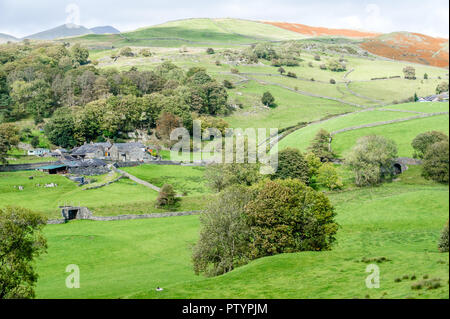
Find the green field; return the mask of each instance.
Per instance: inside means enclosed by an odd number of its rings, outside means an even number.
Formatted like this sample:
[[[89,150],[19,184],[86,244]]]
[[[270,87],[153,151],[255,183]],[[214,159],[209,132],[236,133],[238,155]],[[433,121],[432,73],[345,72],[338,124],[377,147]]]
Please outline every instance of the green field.
[[[143,220],[108,222],[77,221],[62,225],[49,225],[44,230],[49,242],[49,253],[40,258],[37,269],[40,275],[37,287],[37,297],[42,298],[364,298],[368,295],[372,298],[448,298],[449,255],[437,252],[437,241],[441,230],[448,218],[448,187],[431,183],[422,179],[417,168],[411,168],[396,182],[375,188],[355,189],[329,195],[337,210],[337,220],[340,225],[337,245],[330,252],[307,252],[280,255],[256,260],[225,275],[214,278],[206,278],[194,275],[190,261],[190,248],[198,236],[198,216],[193,216]],[[367,263],[359,261],[364,258],[385,257],[391,261],[379,263],[381,280],[379,289],[367,289],[365,283]],[[69,264],[76,264],[80,267],[81,289],[67,289],[64,285],[66,276],[65,267]],[[443,287],[433,290],[411,290],[411,284],[424,276],[441,278]],[[416,275],[417,280],[406,280],[396,283],[394,278]],[[163,293],[154,291],[156,286],[164,287]]]
[[[396,110],[407,110],[427,113],[438,112],[448,112],[448,103],[442,103],[436,102],[434,103],[411,103],[395,105],[381,108],[384,109],[390,109],[393,111],[384,111],[380,109],[362,111],[340,117],[335,118],[319,123],[309,125],[294,132],[288,135],[279,142],[279,149],[290,147],[295,147],[305,151],[310,144],[316,134],[321,128],[331,132],[355,126],[392,120],[406,118],[417,115],[418,114],[401,112]],[[332,146],[337,151],[341,151],[350,148],[356,140],[342,136],[361,136],[373,130],[377,132],[382,132],[386,129],[388,129],[393,125],[402,125],[401,124],[390,124],[375,128],[360,129],[355,131],[340,133],[334,137]],[[415,136],[420,133],[428,130],[428,126],[420,126],[411,125],[415,126],[403,139],[409,144]],[[437,128],[431,128],[431,130],[436,129],[440,129],[446,131],[445,125],[448,126],[448,116],[446,125],[445,123],[445,116],[441,116],[444,120],[437,120]],[[417,120],[419,122],[424,121],[428,123],[434,123],[435,118],[429,120],[425,119]],[[395,139],[401,134],[395,134],[391,138]],[[404,125],[409,126],[406,122]],[[406,140],[410,138],[409,142]]]
[[[380,135],[391,139],[396,142],[398,149],[398,155],[402,157],[412,157],[414,151],[411,145],[412,140],[419,134],[424,132],[436,130],[449,134],[449,127],[448,129],[449,118],[448,114],[446,115],[442,115],[420,119],[416,119],[404,122],[385,125],[370,128],[366,128],[340,133],[334,136],[332,144],[333,150],[338,154],[345,157],[345,153],[351,149],[355,144],[358,138],[369,135]]]
[[[54,175],[33,171],[19,171],[21,172],[0,173],[0,207],[19,204],[21,206],[41,212],[51,218],[60,218],[60,205],[68,205],[85,206],[93,211],[94,215],[101,216],[108,216],[124,214],[159,213],[168,210],[156,208],[155,203],[158,193],[153,190],[138,184],[128,179],[122,179],[117,182],[101,188],[89,190],[85,190],[86,186],[94,186],[101,182],[105,182],[110,179],[105,176],[93,176],[98,181],[90,185],[80,187],[75,183],[60,175]],[[188,196],[181,199],[179,207],[173,208],[178,211],[198,210],[203,208],[207,200],[200,191],[204,191],[205,187],[197,183],[202,173],[193,167],[180,166],[178,171],[172,171],[171,167],[158,171],[160,175],[156,179],[155,183],[161,186],[167,176],[177,189],[180,185],[180,192],[188,191]],[[43,184],[57,183],[59,187],[51,188],[44,188]],[[189,187],[187,187],[185,176],[190,178]],[[139,169],[142,173],[147,174],[146,169]],[[18,186],[24,186],[23,192],[19,190]],[[165,166],[157,166],[161,169]],[[37,184],[42,185],[37,188]],[[29,179],[31,175],[33,179]]]

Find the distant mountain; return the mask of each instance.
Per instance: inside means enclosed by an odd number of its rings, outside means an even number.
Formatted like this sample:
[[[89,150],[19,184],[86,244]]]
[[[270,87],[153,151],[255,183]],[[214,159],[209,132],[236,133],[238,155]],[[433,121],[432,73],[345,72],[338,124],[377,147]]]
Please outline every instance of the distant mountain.
[[[120,32],[119,30],[111,26],[100,26],[89,29],[95,34],[119,34]]]
[[[9,41],[13,42],[17,42],[19,40],[13,36],[7,34],[1,33],[0,34],[0,44],[5,43],[7,43]]]
[[[24,37],[24,39],[52,40],[61,38],[84,35],[87,34],[91,34],[94,32],[89,29],[79,25],[71,24],[65,24],[55,28],[44,31]]]

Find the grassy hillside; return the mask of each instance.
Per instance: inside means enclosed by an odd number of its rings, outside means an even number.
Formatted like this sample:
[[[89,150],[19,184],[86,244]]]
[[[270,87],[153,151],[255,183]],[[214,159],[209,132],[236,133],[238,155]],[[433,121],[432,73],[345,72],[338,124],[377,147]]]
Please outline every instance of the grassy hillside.
[[[448,254],[437,253],[437,242],[440,232],[448,217],[448,187],[435,184],[421,179],[418,168],[411,168],[397,182],[376,188],[357,189],[329,195],[337,210],[337,220],[340,225],[337,245],[330,252],[307,252],[262,258],[223,276],[209,279],[194,275],[190,261],[190,246],[196,242],[198,231],[198,216],[112,222],[77,221],[62,225],[49,225],[44,229],[49,242],[49,253],[41,258],[38,263],[39,279],[36,293],[39,298],[115,298],[123,297],[144,298],[365,298],[367,294],[372,298],[448,298]],[[360,261],[364,258],[385,257],[391,261],[379,263],[381,279],[381,289],[367,289],[365,283],[367,263]],[[65,289],[65,266],[74,263],[79,265],[81,273],[81,289]],[[435,290],[411,290],[410,285],[424,276],[441,278],[443,287]],[[418,279],[393,282],[398,277],[415,274]],[[163,293],[154,290],[157,286],[164,287]]]

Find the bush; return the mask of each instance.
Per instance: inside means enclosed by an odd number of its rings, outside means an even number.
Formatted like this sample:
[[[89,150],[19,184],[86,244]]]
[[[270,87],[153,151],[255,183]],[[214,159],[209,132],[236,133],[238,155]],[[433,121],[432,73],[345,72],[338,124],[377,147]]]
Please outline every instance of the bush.
[[[265,91],[261,99],[261,102],[266,106],[272,106],[274,104],[275,100],[275,99],[269,91]]]
[[[227,189],[223,192],[219,194],[218,198],[209,204],[204,212],[200,216],[200,237],[193,249],[193,254],[192,258],[195,272],[197,275],[203,273],[207,276],[213,276],[220,275],[232,270],[239,265],[247,263],[249,250],[250,236],[250,231],[245,219],[244,212],[244,208],[250,199],[250,194],[245,187],[236,185]]]
[[[326,70],[327,68],[325,64],[323,63],[321,64],[319,65],[321,66],[319,66],[321,70]]]
[[[442,141],[448,141],[449,139],[447,135],[441,132],[437,131],[428,131],[430,132],[425,132],[417,135],[414,139],[411,144],[413,148],[415,151],[413,157],[422,159],[424,156],[428,148],[435,143]]]
[[[284,179],[293,178],[298,179],[307,184],[309,183],[309,169],[308,164],[301,152],[297,149],[293,148],[287,148],[278,152],[278,167],[276,172],[272,176],[273,179]]]
[[[152,56],[152,52],[148,49],[141,49],[139,52],[140,55],[146,57],[150,57]]]
[[[120,55],[123,56],[130,57],[134,56],[133,52],[130,47],[125,47],[120,50]]]
[[[330,59],[327,64],[327,68],[332,71],[337,72],[345,71],[346,70],[346,66],[345,63],[341,62],[340,61],[335,59]]]
[[[440,252],[449,252],[449,223],[447,220],[447,223],[442,232],[440,238],[438,246]]]
[[[299,180],[293,179],[286,180],[264,181],[254,187],[255,196],[245,207],[247,219],[251,234],[250,257],[255,258],[283,253],[289,253],[301,251],[312,251],[329,250],[334,242],[338,226],[334,220],[335,212],[329,200],[323,193],[315,191]]]
[[[241,185],[248,186],[252,185],[256,183],[260,180],[262,176],[259,172],[259,165],[255,164],[247,163],[232,163],[230,164],[211,164],[206,167],[205,178],[209,187],[214,191],[219,192],[230,186],[235,185]]]
[[[286,72],[284,68],[280,67],[279,66],[278,72],[282,75]]]
[[[289,77],[293,78],[297,78],[297,77],[296,73],[292,72],[288,72],[287,75]]]
[[[441,82],[441,83],[437,85],[436,90],[436,94],[438,94],[449,91],[449,84],[446,82]]]
[[[215,54],[215,52],[213,48],[207,48],[206,53],[209,54]]]
[[[355,184],[358,186],[367,186],[379,184],[385,179],[394,175],[393,164],[396,157],[397,159],[397,147],[394,141],[385,138],[381,136],[371,135],[373,136],[366,136],[359,139],[348,156],[346,162],[355,173]]]
[[[236,74],[240,73],[238,72],[240,71],[236,68],[232,68],[231,71],[231,73]]]
[[[449,183],[449,144],[448,140],[436,143],[430,146],[427,150],[424,156],[423,163],[423,169],[422,174],[425,178],[433,180],[437,182],[444,183]]]
[[[305,160],[307,161],[309,174],[310,179],[314,176],[318,174],[319,170],[322,165],[322,161],[321,163],[319,156],[318,158],[314,153],[310,152],[308,152],[305,156]]]
[[[424,80],[428,79],[428,74],[426,73],[424,73],[423,79],[426,79]]]
[[[330,84],[336,84],[336,81],[334,79],[330,79]]]
[[[325,163],[319,168],[318,173],[317,182],[323,186],[324,186],[331,190],[337,189],[341,189],[343,186],[342,180],[340,176],[338,174],[336,169],[332,163]]]
[[[223,82],[223,84],[225,88],[230,89],[234,88],[234,86],[232,82],[228,80],[225,79]]]
[[[320,56],[316,54],[314,57],[314,60],[319,61],[321,60],[321,57]]]
[[[174,206],[179,200],[179,198],[177,197],[172,185],[168,184],[164,184],[162,188],[160,189],[159,194],[157,198],[157,206],[160,208],[167,206]]]

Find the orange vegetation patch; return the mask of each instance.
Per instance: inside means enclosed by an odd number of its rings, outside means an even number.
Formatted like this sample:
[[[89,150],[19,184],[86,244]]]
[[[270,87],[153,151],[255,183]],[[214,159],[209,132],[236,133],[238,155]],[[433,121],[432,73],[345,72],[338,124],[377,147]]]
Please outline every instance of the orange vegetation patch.
[[[436,38],[417,33],[399,32],[387,34],[371,39],[365,40],[361,45],[362,48],[376,55],[392,59],[406,61],[423,64],[440,67],[449,67],[449,43],[448,39]]]
[[[302,34],[312,36],[326,36],[330,35],[335,36],[340,36],[356,38],[376,37],[381,33],[366,32],[353,30],[343,29],[332,29],[321,27],[313,27],[301,24],[291,23],[278,22],[274,22],[264,21],[264,23],[272,25],[288,30],[296,32]]]

